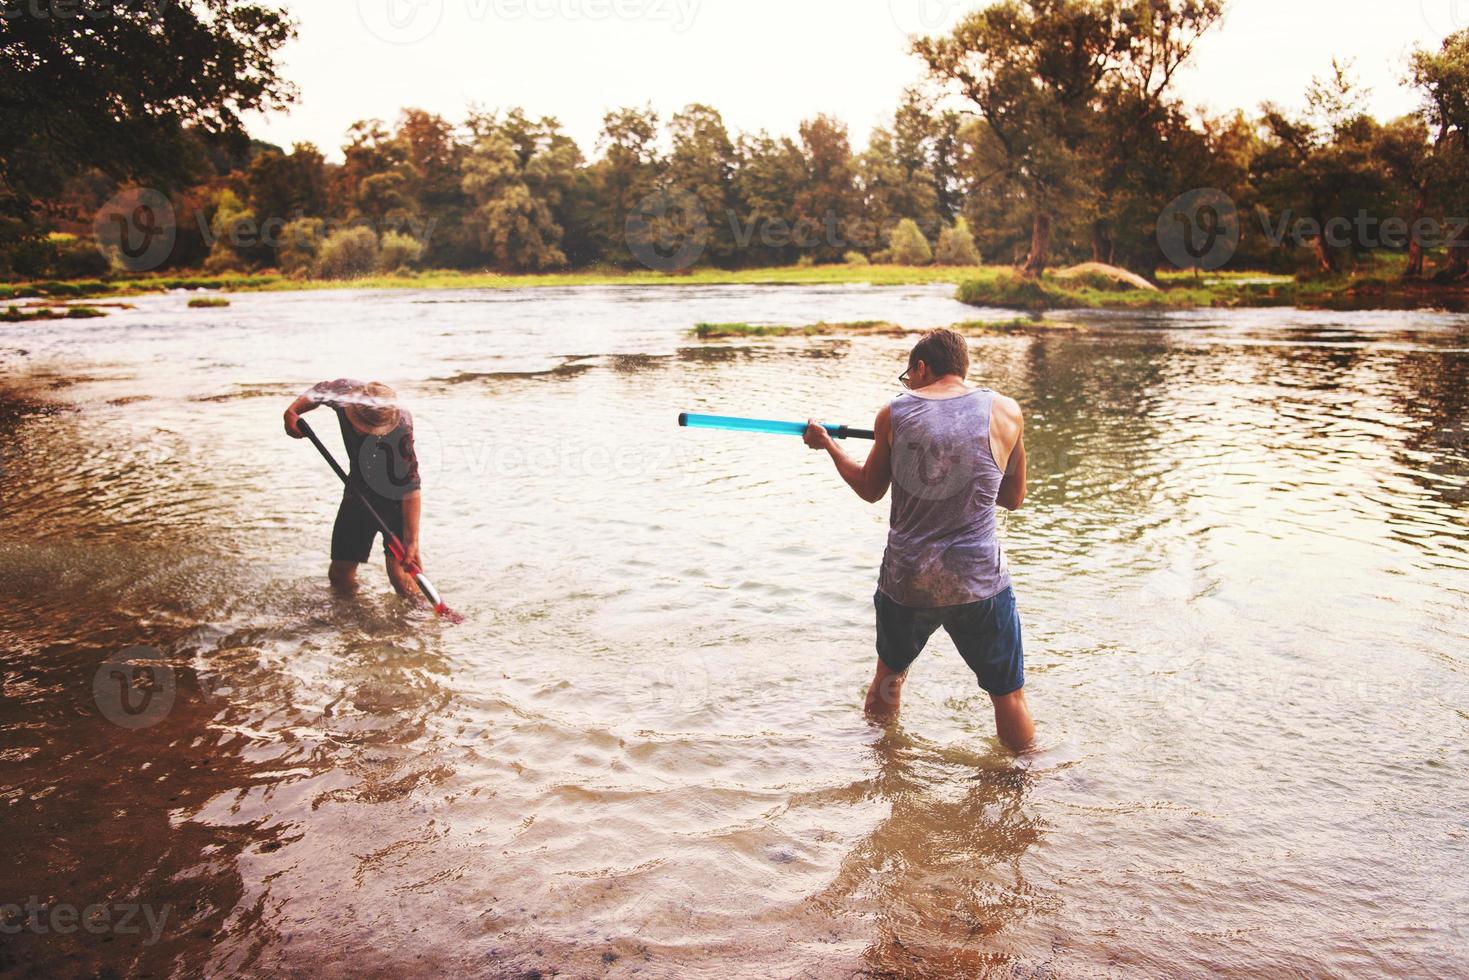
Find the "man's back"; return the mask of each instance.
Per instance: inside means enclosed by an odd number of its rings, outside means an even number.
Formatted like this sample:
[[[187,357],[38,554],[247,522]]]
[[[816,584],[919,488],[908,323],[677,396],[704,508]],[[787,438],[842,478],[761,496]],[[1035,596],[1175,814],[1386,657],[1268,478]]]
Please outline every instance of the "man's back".
[[[989,389],[975,389],[952,397],[932,398],[911,394],[900,395],[890,405],[892,493],[891,526],[879,584],[880,591],[898,603],[915,608],[954,606],[991,598],[1010,585],[1008,567],[997,534],[996,502],[1005,477],[995,449],[1009,454],[1008,419],[999,419],[999,447],[992,446],[991,422],[1000,398]]]

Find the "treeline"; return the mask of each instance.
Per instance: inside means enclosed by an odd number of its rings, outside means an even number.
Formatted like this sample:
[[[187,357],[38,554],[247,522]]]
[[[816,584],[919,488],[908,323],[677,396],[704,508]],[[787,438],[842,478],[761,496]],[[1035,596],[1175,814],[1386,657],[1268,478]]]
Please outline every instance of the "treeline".
[[[731,133],[716,108],[695,104],[664,119],[647,107],[607,112],[596,146],[583,150],[550,118],[533,118],[520,110],[474,111],[460,121],[409,108],[391,124],[368,120],[352,127],[339,164],[308,143],[284,148],[228,140],[228,129],[181,117],[160,189],[168,194],[171,249],[148,267],[231,272],[277,269],[289,275],[335,277],[414,267],[530,272],[599,266],[674,269],[849,262],[1014,264],[1032,275],[1063,261],[1100,260],[1147,274],[1199,257],[1224,233],[1231,267],[1333,273],[1375,253],[1402,253],[1407,274],[1460,278],[1469,268],[1465,174],[1469,153],[1469,33],[1456,34],[1404,66],[1424,100],[1421,112],[1384,123],[1365,114],[1348,66],[1337,64],[1300,96],[1301,111],[1271,105],[1214,118],[1192,112],[1171,93],[1173,78],[1224,9],[1220,0],[1005,0],[972,13],[951,35],[913,42],[930,74],[858,148],[843,123],[822,114],[802,123],[797,134]],[[147,168],[127,170],[100,158],[31,196],[1,184],[0,273],[15,277],[95,274],[129,261],[120,242],[109,259],[93,240],[93,216],[121,187],[148,179]],[[1210,188],[1206,215],[1168,213],[1180,194]],[[1160,231],[1174,216],[1187,223],[1184,256],[1160,243]]]

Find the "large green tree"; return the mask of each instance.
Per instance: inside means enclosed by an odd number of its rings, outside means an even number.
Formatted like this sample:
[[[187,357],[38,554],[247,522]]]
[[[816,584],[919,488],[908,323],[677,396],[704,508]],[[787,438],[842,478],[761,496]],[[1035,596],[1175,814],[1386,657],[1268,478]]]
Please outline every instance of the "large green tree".
[[[294,31],[288,17],[270,5],[233,0],[91,0],[84,14],[73,0],[30,0],[0,19],[0,243],[41,232],[36,203],[56,199],[67,176],[94,167],[116,180],[137,180],[171,191],[192,182],[204,164],[190,130],[208,139],[243,141],[242,112],[280,107],[292,98],[292,88],[280,78],[275,56]]]
[[[1467,202],[1464,189],[1469,168],[1469,31],[1460,31],[1445,38],[1438,51],[1420,50],[1414,53],[1411,63],[1411,78],[1422,94],[1424,116],[1432,134],[1433,150],[1431,164],[1434,172],[1444,178],[1443,185],[1456,199],[1452,203],[1461,207]],[[1458,280],[1469,276],[1469,230],[1460,229],[1459,234],[1447,243],[1445,263],[1436,276],[1444,280]]]
[[[986,168],[1016,186],[1029,206],[1031,231],[1029,251],[1022,268],[1027,275],[1039,275],[1050,262],[1054,227],[1058,216],[1093,206],[1102,180],[1096,153],[1101,135],[1097,115],[1118,92],[1130,92],[1142,110],[1162,99],[1200,35],[1218,20],[1224,0],[1002,0],[967,16],[949,36],[916,40],[913,49],[927,63],[931,76],[967,97],[986,124]]]

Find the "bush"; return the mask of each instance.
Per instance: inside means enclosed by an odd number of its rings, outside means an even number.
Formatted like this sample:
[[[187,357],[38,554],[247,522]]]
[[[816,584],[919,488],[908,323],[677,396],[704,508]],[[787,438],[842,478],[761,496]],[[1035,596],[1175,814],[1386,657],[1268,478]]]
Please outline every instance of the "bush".
[[[994,276],[966,281],[960,285],[956,297],[961,302],[976,306],[1020,309],[1035,312],[1056,308],[1072,308],[1080,305],[1078,299],[1055,285],[1036,279],[1025,278],[1012,273],[1004,273]]]
[[[854,250],[845,253],[843,260],[848,266],[867,266],[871,264],[867,256],[860,252]]]
[[[71,238],[57,243],[56,258],[52,273],[60,278],[71,279],[92,278],[107,274],[111,268],[111,262],[91,240]]]
[[[315,265],[325,232],[324,222],[318,218],[300,218],[285,225],[281,233],[282,243],[277,252],[277,262],[282,272],[290,275],[309,274]]]
[[[212,245],[210,253],[204,262],[204,270],[213,274],[243,271],[248,268],[249,260],[242,250],[242,243],[253,238],[255,224],[253,215],[234,192],[225,189],[216,196],[214,215],[211,224]]]
[[[981,264],[981,258],[966,220],[960,216],[952,227],[944,229],[940,234],[933,260],[938,264],[949,266],[971,266]]]
[[[918,266],[930,264],[933,260],[933,253],[923,233],[912,219],[904,219],[889,233],[889,247],[887,252],[892,262],[901,265]]]
[[[377,237],[371,229],[359,226],[338,231],[329,236],[320,246],[316,266],[317,275],[323,278],[340,279],[360,277],[370,274],[377,268],[379,259],[379,247]]]
[[[385,233],[382,239],[378,268],[384,272],[395,272],[416,266],[422,257],[424,247],[422,243],[408,235],[397,232],[390,231]]]
[[[56,262],[57,250],[55,243],[49,239],[27,239],[16,243],[10,251],[11,265],[14,273],[22,278],[35,279],[49,277]]]

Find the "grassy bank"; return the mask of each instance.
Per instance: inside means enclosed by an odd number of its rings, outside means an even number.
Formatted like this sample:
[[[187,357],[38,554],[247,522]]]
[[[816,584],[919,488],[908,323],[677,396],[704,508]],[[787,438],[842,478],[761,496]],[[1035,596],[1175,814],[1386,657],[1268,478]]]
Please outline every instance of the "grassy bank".
[[[148,276],[0,284],[0,300],[68,301],[180,290],[247,292],[344,289],[490,289],[590,287],[601,286],[834,285],[900,286],[942,284],[956,285],[958,299],[971,305],[1034,312],[1075,309],[1130,309],[1147,310],[1287,306],[1367,309],[1427,307],[1469,308],[1469,288],[1403,280],[1380,268],[1330,279],[1303,279],[1244,272],[1195,276],[1190,273],[1164,273],[1158,289],[1141,289],[1093,275],[1066,278],[1050,273],[1037,280],[1021,279],[1009,266],[956,266],[824,265],[735,270],[701,269],[679,274],[608,269],[561,273],[513,275],[436,270],[372,276],[353,280],[305,280],[274,274],[211,276]]]
[[[218,276],[142,276],[102,280],[46,281],[0,285],[0,300],[28,298],[73,299],[177,290],[278,291],[344,289],[493,289],[610,286],[786,285],[867,284],[878,286],[915,285],[938,283],[957,284],[977,270],[972,267],[928,267],[823,265],[737,270],[699,269],[677,275],[645,270],[591,270],[576,272],[514,275],[438,270],[376,275],[349,280],[299,279],[273,274]]]
[[[688,332],[691,337],[705,341],[749,338],[834,336],[898,336],[922,332],[922,328],[902,326],[885,321],[824,322],[794,326],[744,323],[699,323]],[[1041,319],[1034,317],[1018,317],[1004,320],[977,320],[952,325],[953,329],[971,335],[1083,330],[1080,326],[1062,321]]]
[[[1469,308],[1469,288],[1373,275],[1350,275],[1317,279],[1300,279],[1256,273],[1215,274],[1198,277],[1185,272],[1161,275],[1159,289],[1139,289],[1095,277],[1063,278],[1049,273],[1038,279],[1023,279],[1007,268],[985,267],[961,283],[955,298],[969,305],[1037,313],[1052,310],[1167,310],[1284,307],[1344,309]]]

